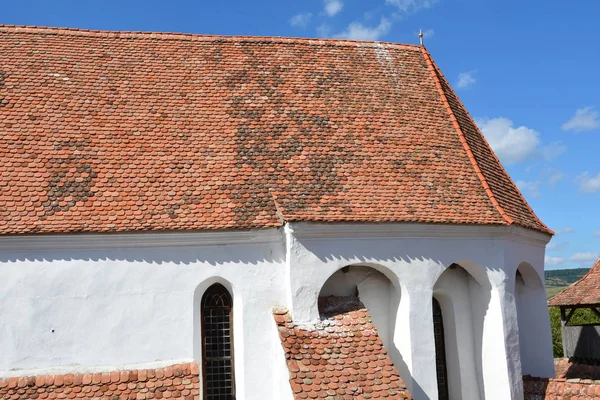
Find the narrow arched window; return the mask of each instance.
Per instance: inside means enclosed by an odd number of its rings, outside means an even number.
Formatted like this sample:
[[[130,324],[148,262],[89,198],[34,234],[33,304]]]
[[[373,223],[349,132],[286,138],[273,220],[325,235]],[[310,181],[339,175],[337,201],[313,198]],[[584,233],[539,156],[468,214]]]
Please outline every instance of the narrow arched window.
[[[214,284],[208,288],[202,298],[201,306],[202,324],[202,356],[203,386],[204,400],[230,400],[235,399],[233,346],[232,315],[232,296],[222,284]]]
[[[433,297],[433,319],[435,344],[436,370],[438,389],[438,396],[439,400],[448,400],[449,398],[447,375],[445,343],[443,319],[441,307],[438,301]]]

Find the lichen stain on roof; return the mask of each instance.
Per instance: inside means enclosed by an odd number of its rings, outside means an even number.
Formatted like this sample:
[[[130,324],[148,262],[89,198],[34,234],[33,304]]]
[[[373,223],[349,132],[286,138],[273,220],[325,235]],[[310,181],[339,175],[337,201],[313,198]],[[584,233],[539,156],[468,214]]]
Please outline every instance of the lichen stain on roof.
[[[327,40],[212,36],[160,33],[112,32],[0,25],[0,234],[206,229],[249,229],[281,226],[282,220],[336,222],[401,222],[516,225],[549,233],[521,196],[426,51],[414,45]]]

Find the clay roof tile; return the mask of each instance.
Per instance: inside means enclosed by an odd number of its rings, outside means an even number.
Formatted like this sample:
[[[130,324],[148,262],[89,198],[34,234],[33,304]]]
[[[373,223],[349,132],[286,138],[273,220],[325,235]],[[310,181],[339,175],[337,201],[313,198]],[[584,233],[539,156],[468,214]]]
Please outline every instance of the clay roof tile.
[[[417,46],[344,40],[219,36],[147,32],[116,32],[0,25],[0,185],[3,193],[0,208],[0,234],[266,228],[280,226],[283,221],[336,222],[405,222],[466,224],[516,225],[552,233],[533,213],[427,52]]]
[[[361,394],[369,394],[373,398],[410,399],[411,395],[392,362],[379,336],[368,311],[357,298],[332,297],[326,298],[328,309],[323,315],[323,320],[313,325],[299,325],[292,322],[288,313],[284,321],[280,310],[275,311],[274,315],[285,354],[290,378],[290,383],[295,399],[314,398],[336,399],[340,398],[357,398]]]
[[[587,305],[600,305],[600,257],[589,271],[579,280],[561,292],[551,298],[548,303],[551,306],[564,306]]]

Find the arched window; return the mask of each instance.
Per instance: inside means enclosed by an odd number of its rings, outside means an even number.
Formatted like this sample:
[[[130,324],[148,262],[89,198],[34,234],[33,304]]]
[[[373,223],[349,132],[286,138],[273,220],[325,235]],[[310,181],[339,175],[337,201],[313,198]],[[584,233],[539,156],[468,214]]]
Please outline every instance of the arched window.
[[[433,320],[435,344],[436,370],[438,389],[438,396],[439,400],[449,400],[449,395],[448,388],[445,343],[443,320],[441,307],[438,301],[433,297]]]
[[[214,284],[208,288],[202,298],[201,306],[202,324],[202,362],[204,400],[235,400],[232,323],[232,297],[225,287],[220,284]]]

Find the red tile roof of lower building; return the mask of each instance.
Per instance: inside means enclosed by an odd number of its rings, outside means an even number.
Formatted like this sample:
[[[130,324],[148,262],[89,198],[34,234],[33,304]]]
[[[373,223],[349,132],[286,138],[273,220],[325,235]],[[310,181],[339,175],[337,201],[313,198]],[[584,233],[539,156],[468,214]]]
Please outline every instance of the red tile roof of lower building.
[[[550,299],[548,303],[551,306],[565,306],[588,305],[600,305],[600,257],[589,271],[579,280],[567,288]]]
[[[596,383],[600,385],[600,365],[588,364],[581,363],[576,360],[566,357],[562,358],[557,358],[554,360],[555,368],[556,378],[569,379],[588,379],[598,381]]]
[[[180,364],[155,369],[127,370],[81,374],[71,374],[26,376],[10,378],[0,378],[0,399],[127,399],[162,399],[193,400],[199,398],[199,376],[198,363]]]
[[[524,395],[524,400],[531,400],[600,400],[600,381],[595,381],[587,379],[541,378],[535,378],[527,376],[523,377]]]
[[[401,222],[516,225],[551,233],[531,210],[427,52],[421,47],[399,44],[333,40],[209,36],[160,33],[92,31],[35,27],[0,26],[0,234],[249,228],[277,227],[284,221],[362,222]]]
[[[381,340],[366,308],[355,298],[329,298],[329,312],[322,321],[314,326],[302,326],[294,323],[286,310],[273,311],[284,350],[290,375],[290,383],[295,399],[319,398],[328,399],[369,399],[373,398],[410,399],[411,397],[397,370],[394,366]],[[339,308],[350,305],[347,309]]]
[[[554,359],[556,376],[555,378],[542,378],[527,376],[523,377],[525,400],[541,400],[545,399],[549,400],[568,399],[600,399],[600,366],[581,364],[565,358]]]

